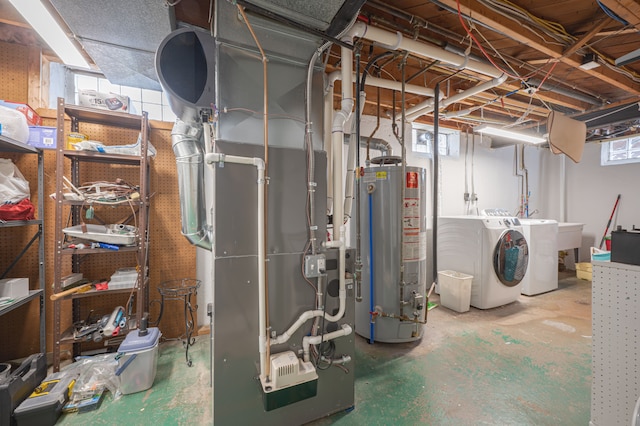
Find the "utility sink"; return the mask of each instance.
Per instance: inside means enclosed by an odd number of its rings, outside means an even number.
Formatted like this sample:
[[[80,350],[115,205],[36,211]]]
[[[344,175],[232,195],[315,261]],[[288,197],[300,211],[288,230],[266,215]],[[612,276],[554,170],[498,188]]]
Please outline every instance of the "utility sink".
[[[582,230],[584,224],[580,223],[570,223],[558,222],[558,228],[557,247],[558,251],[581,247],[582,241]]]

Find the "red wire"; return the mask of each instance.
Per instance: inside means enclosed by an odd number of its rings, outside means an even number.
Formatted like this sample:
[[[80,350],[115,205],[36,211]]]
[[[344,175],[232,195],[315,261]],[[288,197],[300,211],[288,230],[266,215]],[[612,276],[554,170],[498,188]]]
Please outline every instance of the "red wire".
[[[459,19],[463,27],[468,35],[469,35],[476,45],[493,66],[503,73],[512,78],[524,81],[525,80],[538,74],[542,68],[551,62],[551,58],[543,67],[533,71],[529,74],[525,76],[520,76],[512,74],[500,67],[486,51],[480,43],[467,26],[464,21],[461,11],[460,0],[456,0],[457,4],[457,10]],[[557,64],[556,61],[545,76],[538,88],[539,89],[549,76]]]

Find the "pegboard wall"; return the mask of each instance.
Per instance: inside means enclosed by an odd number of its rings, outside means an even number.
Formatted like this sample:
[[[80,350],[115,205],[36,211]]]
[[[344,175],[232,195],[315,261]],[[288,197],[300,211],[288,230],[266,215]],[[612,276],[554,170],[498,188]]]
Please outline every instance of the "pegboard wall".
[[[150,164],[150,188],[152,194],[149,221],[150,227],[149,264],[150,268],[149,293],[150,300],[159,299],[158,286],[163,280],[191,277],[196,277],[195,250],[181,234],[179,200],[175,160],[171,147],[170,132],[171,124],[152,122],[148,139],[158,152]],[[38,351],[38,303],[34,301],[0,318],[0,361],[23,357]],[[52,335],[53,305],[49,298],[52,293],[55,211],[54,202],[47,196],[55,192],[55,182],[58,172],[55,168],[55,150],[45,150],[45,191],[44,216],[46,304],[46,320],[47,352],[52,350]],[[0,98],[20,102],[28,102],[28,65],[24,47],[0,42]],[[95,140],[104,140],[113,145],[128,144],[137,141],[138,131],[109,127],[85,123],[81,123],[80,131]],[[130,167],[117,172],[112,169],[121,166],[85,164],[81,170],[82,180],[93,181],[116,175],[132,183],[138,183],[139,177],[137,169]],[[165,337],[176,337],[184,332],[183,306],[174,302],[166,304],[160,327]],[[97,279],[110,276],[114,271],[113,255],[100,256],[87,256],[88,260],[82,264],[82,270],[87,278]],[[12,229],[10,234],[0,236],[0,266],[9,261],[16,246],[31,238],[28,231]],[[106,297],[95,297],[89,302],[82,301],[81,315],[85,315],[91,310],[110,310],[126,302],[128,293]],[[13,155],[4,156],[12,158],[31,185],[32,198],[36,196],[37,171],[36,156]],[[20,269],[15,269],[15,273],[31,277],[31,287],[36,288],[38,278],[37,249],[32,249],[21,262]],[[45,126],[56,126],[56,111],[38,109]],[[114,221],[131,214],[131,210],[121,208],[103,212],[105,217]],[[63,302],[62,329],[66,329],[72,321],[70,300]],[[113,254],[127,266],[135,265],[135,255]],[[153,303],[150,310],[151,321],[159,315],[159,306]],[[62,276],[71,272],[71,257],[68,262],[64,262]],[[65,120],[65,129],[70,130],[70,122]],[[108,174],[100,167],[107,167]]]
[[[592,322],[593,345],[592,350],[592,377],[591,418],[590,425],[595,426],[622,425],[630,424],[635,404],[640,394],[640,266],[600,262],[593,265]]]
[[[27,304],[0,317],[0,360],[7,360],[25,356],[39,351],[39,304],[37,298]],[[28,61],[27,48],[18,44],[0,43],[0,99],[18,102],[27,102],[28,96],[28,81],[27,77]],[[0,269],[5,270],[38,229],[34,226],[19,228],[5,228],[0,230]],[[30,277],[30,289],[37,289],[39,280],[38,261],[38,247],[35,243],[20,261],[10,272],[8,277]],[[31,201],[37,206],[37,157],[33,155],[28,155],[0,153],[3,158],[10,158],[30,183]]]

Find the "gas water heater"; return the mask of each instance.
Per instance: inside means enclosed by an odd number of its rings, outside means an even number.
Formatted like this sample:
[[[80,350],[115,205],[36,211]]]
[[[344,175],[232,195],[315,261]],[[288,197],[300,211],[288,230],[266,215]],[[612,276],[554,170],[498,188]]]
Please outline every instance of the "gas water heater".
[[[418,167],[402,167],[400,162],[382,158],[381,165],[365,168],[360,177],[360,195],[361,199],[360,222],[362,270],[361,277],[361,299],[356,304],[356,332],[371,342],[377,341],[392,343],[413,341],[422,338],[427,309],[426,294],[426,170]]]

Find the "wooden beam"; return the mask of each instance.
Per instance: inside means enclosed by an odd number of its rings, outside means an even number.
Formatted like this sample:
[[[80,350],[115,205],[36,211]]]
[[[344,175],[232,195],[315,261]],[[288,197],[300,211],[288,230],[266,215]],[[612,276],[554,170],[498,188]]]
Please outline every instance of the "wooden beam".
[[[640,5],[636,3],[632,0],[600,0],[604,5],[614,13],[632,25],[637,29],[640,30]]]
[[[564,50],[562,57],[568,57],[574,54],[578,50],[586,44],[601,30],[608,24],[610,23],[610,18],[607,17],[592,27],[587,33],[582,36],[572,45]]]
[[[599,79],[613,86],[631,93],[640,95],[640,84],[634,82],[625,76],[602,66],[600,69],[588,70],[580,69],[581,59],[576,54],[563,58],[563,47],[543,42],[538,36],[526,28],[497,13],[475,0],[460,2],[460,8],[462,13],[480,21],[496,31],[504,34],[514,40],[575,68],[591,76]],[[457,10],[458,0],[440,0],[443,4]]]

